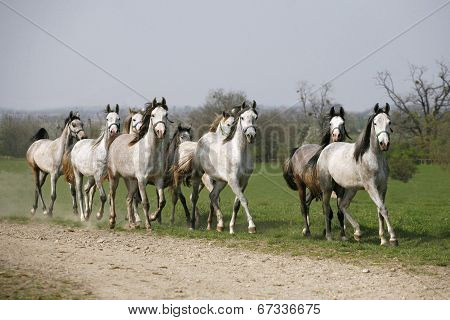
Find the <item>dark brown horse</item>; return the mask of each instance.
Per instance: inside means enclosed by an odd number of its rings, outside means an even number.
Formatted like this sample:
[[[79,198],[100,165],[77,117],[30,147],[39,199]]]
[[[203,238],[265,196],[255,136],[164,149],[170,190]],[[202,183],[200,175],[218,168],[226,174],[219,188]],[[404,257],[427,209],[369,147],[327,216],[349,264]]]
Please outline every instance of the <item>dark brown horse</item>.
[[[289,187],[294,190],[297,190],[299,194],[301,212],[305,222],[305,226],[302,232],[306,236],[310,236],[309,207],[313,199],[321,198],[321,192],[319,182],[316,178],[315,167],[308,164],[316,163],[321,151],[329,144],[335,142],[344,142],[345,136],[349,137],[345,128],[344,110],[341,106],[338,114],[333,106],[329,114],[329,129],[324,135],[320,145],[316,144],[306,144],[292,150],[291,156],[285,162],[283,168],[283,175]],[[339,210],[338,217],[342,229],[344,225],[344,215]],[[332,210],[329,217],[330,221],[333,215]],[[309,194],[305,191],[309,188]]]

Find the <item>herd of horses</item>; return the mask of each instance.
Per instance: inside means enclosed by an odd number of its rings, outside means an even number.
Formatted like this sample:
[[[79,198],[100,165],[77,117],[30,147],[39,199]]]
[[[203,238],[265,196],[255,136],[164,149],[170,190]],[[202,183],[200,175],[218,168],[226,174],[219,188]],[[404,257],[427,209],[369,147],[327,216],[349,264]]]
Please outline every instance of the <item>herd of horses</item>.
[[[110,228],[114,228],[116,223],[116,191],[121,177],[124,181],[127,191],[127,218],[130,228],[140,227],[141,219],[138,211],[141,204],[146,228],[151,229],[151,222],[157,220],[161,223],[162,211],[166,204],[164,190],[169,188],[172,198],[171,224],[174,224],[175,208],[179,198],[182,202],[188,227],[192,229],[198,228],[199,214],[197,204],[200,192],[205,187],[209,192],[210,206],[207,229],[211,230],[213,214],[217,217],[216,231],[224,231],[224,220],[219,201],[221,191],[229,185],[235,196],[229,231],[233,235],[238,211],[242,205],[247,219],[249,233],[256,233],[256,228],[244,193],[254,168],[251,145],[256,139],[258,113],[255,102],[232,106],[214,119],[208,131],[197,142],[193,141],[191,126],[175,125],[168,118],[169,109],[164,98],[157,102],[156,98],[139,110],[129,109],[129,114],[123,122],[122,133],[118,104],[112,109],[109,104],[105,110],[105,123],[97,139],[88,139],[79,114],[70,112],[60,137],[50,141],[47,131],[42,127],[33,137],[33,142],[26,154],[27,161],[33,172],[35,183],[35,196],[31,214],[35,214],[40,199],[45,216],[51,216],[56,198],[56,184],[59,177],[63,174],[70,186],[73,204],[73,212],[83,221],[88,220],[93,209],[94,192],[99,191],[101,206],[95,217],[102,219],[105,204],[108,198],[102,184],[109,179]],[[381,109],[377,103],[364,128],[355,143],[346,143],[345,115],[343,107],[336,111],[333,106],[329,113],[329,128],[324,135],[320,144],[305,144],[293,150],[283,166],[283,175],[289,187],[299,193],[301,213],[304,219],[303,235],[310,236],[309,207],[313,199],[322,200],[325,223],[325,235],[327,240],[331,240],[331,221],[333,214],[330,205],[331,194],[336,194],[341,239],[346,240],[345,221],[349,221],[354,230],[354,237],[358,242],[361,238],[360,226],[347,209],[358,190],[366,190],[378,209],[379,235],[382,245],[389,243],[384,236],[385,223],[390,236],[391,245],[398,244],[384,201],[387,189],[388,169],[386,158],[382,152],[389,149],[391,129],[388,103]],[[151,213],[146,190],[147,183],[156,186],[157,209]],[[42,195],[42,187],[49,174],[51,182],[51,202],[48,209]],[[181,188],[183,184],[192,187],[192,212],[190,212]]]

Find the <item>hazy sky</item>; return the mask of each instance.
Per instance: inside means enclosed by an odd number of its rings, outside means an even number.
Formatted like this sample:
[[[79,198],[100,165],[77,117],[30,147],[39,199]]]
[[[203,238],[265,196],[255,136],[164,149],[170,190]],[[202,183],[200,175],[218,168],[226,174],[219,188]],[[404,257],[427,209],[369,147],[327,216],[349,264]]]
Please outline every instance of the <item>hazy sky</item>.
[[[143,105],[143,99],[54,40],[1,4],[6,2],[128,84],[147,97],[165,96],[170,105],[201,105],[210,89],[220,88],[246,91],[249,97],[264,105],[293,105],[297,99],[296,86],[303,79],[315,84],[325,82],[436,8],[447,0],[409,1],[229,1],[34,1],[0,0],[0,108],[55,108],[65,106],[90,106],[117,103],[124,105]],[[408,62],[429,66],[432,72],[436,60],[450,61],[450,4],[442,10],[355,68],[333,82],[333,95],[349,110],[364,110],[379,102],[387,101],[383,91],[374,84],[375,72],[387,69],[391,71],[399,89],[408,90]]]

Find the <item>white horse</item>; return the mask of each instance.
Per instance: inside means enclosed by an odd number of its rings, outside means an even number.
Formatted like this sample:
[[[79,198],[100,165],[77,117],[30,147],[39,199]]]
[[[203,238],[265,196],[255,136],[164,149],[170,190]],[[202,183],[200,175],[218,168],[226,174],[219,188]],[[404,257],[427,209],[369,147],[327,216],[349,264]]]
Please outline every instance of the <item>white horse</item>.
[[[188,226],[191,224],[189,212],[181,195],[181,182],[184,181],[189,185],[188,181],[192,174],[192,162],[198,142],[186,141],[179,145],[175,152],[172,169],[174,179],[174,195],[179,194],[185,209]],[[223,111],[221,115],[217,116],[210,126],[208,135],[216,135],[218,139],[223,141],[231,132],[235,118],[234,114]],[[203,189],[204,185],[210,193],[213,189],[214,185],[214,181],[205,173],[202,177],[202,184],[200,185],[199,192]],[[210,211],[208,217],[208,223],[207,230],[211,230],[212,216],[214,209],[211,202],[210,205]],[[171,223],[174,224],[175,207],[177,199],[173,197],[173,203],[171,219]],[[199,221],[198,211],[196,211],[196,222]],[[217,230],[219,231],[223,231],[223,226]]]
[[[165,202],[164,193],[164,182],[168,136],[167,132],[168,120],[167,118],[168,110],[164,97],[159,104],[155,98],[152,103],[147,104],[141,128],[137,134],[123,134],[117,137],[112,143],[109,150],[108,159],[108,170],[110,185],[110,196],[111,200],[109,225],[110,223],[110,228],[115,228],[116,218],[115,200],[116,192],[120,176],[124,178],[128,190],[127,201],[128,216],[130,219],[129,223],[132,228],[136,226],[132,206],[133,196],[138,189],[142,200],[143,209],[146,219],[146,225],[147,229],[151,229],[151,221],[156,219],[157,214],[150,215],[149,208],[149,203],[145,188],[147,183],[150,179],[155,182],[159,197],[158,210],[163,207]]]
[[[102,183],[107,173],[107,158],[109,146],[111,139],[114,139],[120,131],[120,127],[119,106],[116,104],[115,110],[111,110],[109,103],[106,108],[106,125],[97,139],[86,139],[78,141],[74,146],[71,152],[70,159],[71,166],[73,171],[77,195],[77,200],[81,209],[80,216],[81,221],[88,220],[91,212],[94,193],[96,188],[99,190],[101,203],[101,207],[96,216],[99,221],[102,218],[105,204],[107,197],[103,187]],[[82,186],[83,182],[83,177],[87,177],[90,181],[86,190],[86,195],[83,194]]]
[[[248,233],[256,233],[256,227],[250,214],[247,199],[243,193],[247,187],[248,181],[253,171],[254,163],[251,150],[248,145],[254,142],[256,134],[256,129],[255,125],[258,115],[256,109],[256,103],[254,100],[251,107],[246,107],[244,102],[241,109],[237,114],[231,132],[226,139],[219,139],[216,134],[206,134],[199,141],[193,158],[192,169],[192,178],[193,192],[192,196],[193,210],[191,228],[195,228],[195,224],[198,196],[201,179],[205,172],[214,182],[214,187],[210,194],[210,200],[213,206],[217,216],[217,229],[223,229],[223,215],[219,206],[219,194],[228,183],[235,195],[235,199],[232,216],[230,223],[230,233],[234,234],[234,227],[237,213],[241,204],[242,204],[248,220]]]
[[[56,199],[56,187],[57,181],[62,173],[62,160],[65,153],[77,138],[79,140],[86,138],[83,126],[78,114],[75,114],[71,111],[69,115],[65,120],[65,125],[60,137],[54,140],[49,140],[47,131],[42,127],[31,140],[35,140],[28,149],[26,155],[27,161],[33,172],[35,181],[35,199],[30,213],[34,216],[38,203],[38,198],[40,197],[44,214],[51,217],[53,212],[54,203]],[[41,189],[45,181],[48,174],[50,174],[51,182],[51,202],[48,211],[41,193]]]
[[[383,152],[389,150],[391,128],[390,127],[391,122],[389,116],[389,103],[382,110],[377,103],[374,109],[374,113],[368,120],[367,125],[358,138],[356,143],[349,143],[337,142],[329,145],[322,151],[317,162],[317,173],[323,195],[323,206],[326,222],[326,239],[331,241],[331,229],[328,217],[330,206],[329,202],[332,191],[335,190],[338,195],[338,204],[339,208],[350,222],[355,230],[354,235],[355,239],[359,241],[361,237],[360,227],[356,220],[351,216],[348,210],[351,201],[359,190],[365,189],[378,209],[379,227],[379,234],[382,245],[387,244],[384,234],[384,222],[386,222],[392,245],[399,245],[393,228],[390,222],[387,209],[385,205],[385,196],[387,191],[388,171],[388,165]]]

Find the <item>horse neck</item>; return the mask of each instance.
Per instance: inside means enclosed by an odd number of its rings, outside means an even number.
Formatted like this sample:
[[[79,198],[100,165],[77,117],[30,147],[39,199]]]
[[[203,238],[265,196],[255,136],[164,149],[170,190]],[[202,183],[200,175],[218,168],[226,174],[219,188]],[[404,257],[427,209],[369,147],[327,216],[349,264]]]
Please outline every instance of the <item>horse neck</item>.
[[[232,137],[231,142],[244,152],[247,148],[248,144],[244,135],[242,131],[242,125],[240,120],[239,120],[236,126],[236,127],[233,138]]]
[[[378,156],[382,155],[382,153],[378,145],[378,142],[373,125],[373,123],[372,122],[371,129],[370,142],[369,151]]]
[[[56,157],[61,163],[64,154],[65,152],[69,147],[69,136],[70,134],[69,125],[67,124],[64,129],[61,135],[61,136],[54,140],[54,142],[57,146]]]

